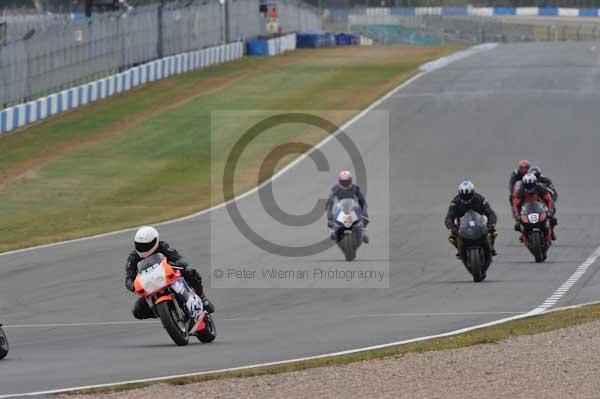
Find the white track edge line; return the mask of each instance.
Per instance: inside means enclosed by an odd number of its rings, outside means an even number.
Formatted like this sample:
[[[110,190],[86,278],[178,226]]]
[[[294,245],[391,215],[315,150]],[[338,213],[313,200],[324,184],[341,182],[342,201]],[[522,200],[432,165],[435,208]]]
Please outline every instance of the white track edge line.
[[[585,261],[581,263],[573,273],[569,277],[555,292],[536,308],[531,311],[531,313],[540,313],[555,305],[578,281],[582,277],[586,274],[587,270],[593,265],[600,256],[600,246],[595,249],[595,250]]]
[[[19,397],[25,397],[58,394],[90,389],[103,388],[114,386],[121,386],[139,383],[157,382],[186,377],[190,377],[214,374],[225,372],[237,371],[260,367],[264,367],[294,363],[304,361],[357,353],[384,348],[451,336],[479,329],[504,323],[511,321],[567,309],[579,308],[588,305],[600,303],[600,302],[590,302],[588,303],[580,304],[563,307],[550,310],[539,306],[528,312],[521,314],[496,320],[489,322],[444,333],[426,336],[384,344],[319,355],[265,363],[215,370],[183,374],[142,379],[68,388],[35,392],[3,395],[0,395],[0,399]],[[586,266],[585,270],[595,262],[600,255],[600,247],[598,247],[591,256],[576,269],[580,270],[582,266]]]
[[[162,226],[188,220],[222,208],[235,201],[240,200],[256,192],[279,177],[306,158],[314,151],[320,148],[335,137],[339,133],[346,130],[369,112],[402,89],[409,85],[421,77],[440,68],[458,60],[468,57],[477,53],[493,49],[498,44],[490,43],[491,44],[473,46],[466,49],[424,64],[419,68],[420,72],[405,81],[372,103],[340,127],[337,131],[330,134],[325,138],[314,146],[308,151],[304,153],[259,185],[228,201],[200,211],[193,213],[189,215],[153,224],[155,226]],[[0,253],[0,257],[68,244],[106,237],[132,231],[138,226],[74,239],[51,243]],[[440,62],[447,59],[447,63],[442,66],[430,67],[431,63]]]
[[[550,313],[562,310],[577,308],[592,304],[596,304],[600,302],[591,302],[589,303],[568,306],[551,310],[547,310],[536,313],[530,312],[489,322],[444,333],[420,337],[384,344],[313,356],[304,357],[287,360],[255,364],[251,365],[207,371],[159,377],[93,385],[27,393],[0,395],[0,399],[20,397],[26,397],[57,394],[85,390],[129,385],[134,384],[165,381],[173,379],[199,376],[215,374],[226,372],[239,371],[253,368],[275,366],[330,357],[334,357],[380,349],[433,339],[451,336],[524,318],[536,316],[545,313]]]

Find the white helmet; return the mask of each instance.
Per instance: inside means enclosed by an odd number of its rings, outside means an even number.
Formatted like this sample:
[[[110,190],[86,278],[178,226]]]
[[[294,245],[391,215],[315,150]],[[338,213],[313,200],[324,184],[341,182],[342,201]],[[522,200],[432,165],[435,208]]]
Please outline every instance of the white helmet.
[[[135,249],[138,254],[141,258],[146,258],[150,256],[155,252],[158,247],[159,243],[159,233],[155,228],[147,226],[142,226],[136,233],[134,241],[135,241]]]
[[[466,180],[468,181],[464,181],[459,185],[458,189],[458,193],[462,202],[465,203],[470,203],[473,197],[475,192],[475,188],[474,184],[470,181]]]

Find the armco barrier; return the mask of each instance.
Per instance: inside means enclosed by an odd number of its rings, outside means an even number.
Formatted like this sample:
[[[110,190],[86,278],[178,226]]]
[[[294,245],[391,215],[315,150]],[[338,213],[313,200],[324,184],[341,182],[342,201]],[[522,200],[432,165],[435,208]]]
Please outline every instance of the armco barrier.
[[[272,56],[296,49],[296,33],[286,35],[269,39],[255,39],[247,41],[246,45],[247,51],[247,55],[254,56]]]
[[[123,92],[140,85],[197,69],[234,60],[243,57],[243,42],[235,42],[228,44],[199,50],[168,57],[137,66],[121,73],[76,87],[0,111],[0,134],[8,132],[31,123],[39,121],[56,114]],[[295,36],[277,44],[281,48],[287,46],[295,45]]]

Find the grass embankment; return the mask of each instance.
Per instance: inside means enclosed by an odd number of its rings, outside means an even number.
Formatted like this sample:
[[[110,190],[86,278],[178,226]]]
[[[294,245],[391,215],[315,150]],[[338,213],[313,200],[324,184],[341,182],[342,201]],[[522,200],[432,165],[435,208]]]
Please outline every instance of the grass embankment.
[[[328,110],[319,114],[339,123],[350,118],[349,114],[335,110],[359,110],[416,72],[420,64],[456,50],[456,46],[437,47],[374,47],[303,50],[272,58],[250,58],[152,83],[132,91],[50,119],[42,123],[0,138],[0,252],[174,218],[208,207],[212,203],[210,192],[211,110]],[[318,142],[326,133],[297,126],[269,136],[270,144],[279,144],[298,137],[311,144]],[[239,165],[246,176],[236,174],[238,192],[254,186],[260,161],[270,148],[254,151],[255,157]],[[229,121],[214,125],[217,147],[231,141],[237,126]]]
[[[393,356],[400,356],[410,353],[417,353],[462,348],[475,345],[495,343],[511,337],[537,334],[590,322],[600,319],[600,303],[572,309],[562,310],[516,320],[448,337],[434,339],[346,355],[323,358],[279,365],[251,368],[236,371],[216,373],[196,376],[175,378],[156,382],[117,385],[109,387],[87,390],[75,393],[89,393],[112,392],[134,389],[160,383],[179,385],[218,379],[251,377],[269,374],[277,374],[319,367],[339,366],[355,362],[381,359]]]

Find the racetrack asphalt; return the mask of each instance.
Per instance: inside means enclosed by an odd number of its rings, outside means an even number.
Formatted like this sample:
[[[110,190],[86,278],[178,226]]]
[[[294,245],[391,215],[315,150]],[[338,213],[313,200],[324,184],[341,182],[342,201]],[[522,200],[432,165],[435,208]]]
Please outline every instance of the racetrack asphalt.
[[[134,322],[130,310],[135,297],[124,289],[124,261],[131,248],[132,232],[0,256],[0,312],[12,348],[8,357],[0,363],[0,395],[82,386],[216,369],[315,355],[440,333],[530,311],[551,295],[600,244],[600,156],[600,55],[592,43],[529,43],[501,45],[422,76],[377,106],[376,110],[389,111],[389,136],[381,118],[362,118],[345,131],[360,150],[367,168],[371,244],[359,248],[358,259],[380,266],[390,263],[389,288],[241,288],[210,288],[211,258],[230,264],[269,264],[275,256],[256,248],[238,233],[225,208],[159,228],[164,239],[174,244],[205,276],[208,294],[216,306],[215,320],[219,334],[214,343],[176,347],[158,322]],[[550,250],[547,263],[537,265],[512,230],[507,187],[509,174],[520,158],[530,159],[555,181],[559,193],[557,242]],[[486,281],[475,285],[447,242],[443,218],[459,181],[470,178],[499,214],[497,252]],[[335,180],[335,170],[348,165],[334,139],[321,147],[333,171],[319,174],[310,159],[303,160],[273,183],[278,204],[292,214],[311,210],[317,198],[324,197]],[[272,237],[292,246],[327,234],[323,221],[293,230],[264,222]],[[599,299],[596,262],[556,306],[561,306]],[[347,266],[338,248],[292,262]],[[240,210],[260,226],[262,206],[256,193],[239,200]],[[212,227],[230,239],[211,243]]]

